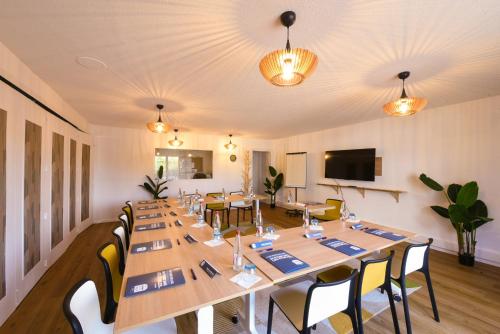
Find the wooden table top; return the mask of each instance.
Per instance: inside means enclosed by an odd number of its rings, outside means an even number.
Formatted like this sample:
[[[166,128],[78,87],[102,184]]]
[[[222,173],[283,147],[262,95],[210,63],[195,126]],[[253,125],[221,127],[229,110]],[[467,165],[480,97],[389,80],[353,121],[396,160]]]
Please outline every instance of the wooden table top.
[[[304,237],[304,230],[301,226],[294,228],[278,230],[274,233],[281,235],[279,239],[274,241],[272,246],[273,250],[283,250],[303,261],[309,264],[309,267],[292,273],[284,274],[260,256],[258,249],[255,250],[250,248],[250,244],[263,239],[254,235],[250,235],[242,237],[242,243],[244,250],[244,255],[249,261],[253,263],[273,281],[273,283],[277,283],[304,275],[311,272],[328,268],[354,258],[353,256],[349,256],[322,245],[316,239],[308,239]],[[404,241],[415,236],[415,233],[387,227],[363,221],[362,223],[365,227],[381,229],[385,231],[400,234],[407,237],[399,241],[394,241],[377,236],[358,230],[351,229],[347,223],[339,221],[322,222],[321,224],[324,228],[322,234],[328,238],[336,238],[367,250],[366,252],[356,255],[355,257],[363,256],[373,252],[387,248]],[[234,237],[228,240],[232,245],[234,242]]]
[[[204,306],[212,305],[271,286],[272,282],[260,271],[255,272],[263,279],[250,289],[245,289],[229,280],[237,274],[232,269],[232,246],[226,242],[222,245],[212,248],[202,243],[212,238],[212,230],[208,225],[202,228],[191,227],[195,222],[194,217],[185,217],[186,210],[178,208],[179,204],[174,199],[170,199],[166,202],[160,201],[156,205],[161,205],[161,209],[151,210],[137,210],[136,207],[149,206],[153,204],[134,204],[134,215],[162,212],[162,218],[139,220],[135,218],[135,226],[158,222],[165,222],[167,228],[149,231],[133,232],[131,238],[131,244],[169,238],[172,244],[172,248],[139,254],[128,254],[119,303],[115,323],[114,332],[119,333],[132,328],[166,319],[197,310]],[[124,297],[127,279],[132,276],[153,272],[174,267],[181,267],[186,281],[184,285],[130,297]],[[217,275],[212,279],[198,266],[203,259],[207,260],[223,274]],[[188,232],[197,239],[199,243],[189,244],[183,237]],[[174,223],[177,218],[185,225],[178,228]],[[190,271],[191,267],[196,272],[197,280],[193,280]],[[169,211],[175,211],[179,216],[170,216]],[[170,204],[171,208],[163,208],[166,203]],[[177,238],[181,244],[177,245]]]
[[[206,196],[202,199],[204,199],[204,203],[208,204],[215,203],[228,203],[244,201],[247,202],[251,200],[255,201],[258,200],[263,200],[267,198],[267,196],[261,195],[254,195],[254,197],[250,198],[240,194],[235,194],[231,195],[228,195],[224,200],[209,196]]]
[[[287,209],[303,211],[306,207],[308,208],[310,212],[318,211],[322,211],[336,208],[336,206],[327,204],[320,203],[316,203],[312,204],[292,202],[293,203],[284,202],[283,201],[282,206]]]

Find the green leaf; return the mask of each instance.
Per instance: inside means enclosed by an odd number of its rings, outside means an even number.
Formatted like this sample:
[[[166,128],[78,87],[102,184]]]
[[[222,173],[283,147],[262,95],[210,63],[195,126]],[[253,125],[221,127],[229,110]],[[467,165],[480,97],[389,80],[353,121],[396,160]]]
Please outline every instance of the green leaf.
[[[448,187],[447,192],[448,196],[453,203],[456,203],[458,193],[462,187],[461,185],[457,184],[450,184]]]
[[[274,194],[269,190],[267,190],[264,192],[270,195]]]
[[[467,208],[471,207],[477,200],[478,194],[478,187],[477,182],[473,181],[464,185],[460,190],[457,195],[457,198],[456,203],[462,205]]]
[[[458,225],[459,224],[466,224],[471,222],[472,220],[470,216],[466,207],[460,204],[451,204],[448,209],[450,218],[452,222],[453,223]]]
[[[157,173],[158,178],[161,179],[163,178],[163,165],[160,165],[160,166]]]
[[[269,170],[270,174],[272,177],[276,177],[277,173],[276,169],[272,166],[269,166]]]
[[[274,189],[276,193],[282,186],[283,184],[283,174],[281,173],[275,178],[274,183]]]
[[[151,179],[151,176],[150,178],[147,174],[146,177],[150,183],[150,186],[153,187],[155,186],[155,182]]]
[[[155,192],[151,185],[146,182],[144,184],[144,188],[149,192],[154,195]]]
[[[469,214],[473,217],[487,217],[488,215],[488,211],[486,206],[484,202],[480,200],[477,200],[473,205],[468,208]]]
[[[433,190],[438,191],[442,191],[445,189],[439,183],[432,179],[426,176],[427,175],[422,173],[419,177],[420,180],[426,185]]]
[[[433,210],[442,217],[448,219],[450,219],[449,213],[447,208],[439,206],[431,206],[432,211]]]

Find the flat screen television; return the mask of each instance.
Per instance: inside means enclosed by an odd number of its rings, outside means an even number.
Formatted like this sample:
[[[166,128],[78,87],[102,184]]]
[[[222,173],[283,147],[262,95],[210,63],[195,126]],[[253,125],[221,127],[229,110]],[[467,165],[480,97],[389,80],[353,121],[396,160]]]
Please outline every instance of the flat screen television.
[[[325,153],[325,178],[352,180],[375,181],[375,148],[370,148],[366,149],[347,150],[327,151]]]

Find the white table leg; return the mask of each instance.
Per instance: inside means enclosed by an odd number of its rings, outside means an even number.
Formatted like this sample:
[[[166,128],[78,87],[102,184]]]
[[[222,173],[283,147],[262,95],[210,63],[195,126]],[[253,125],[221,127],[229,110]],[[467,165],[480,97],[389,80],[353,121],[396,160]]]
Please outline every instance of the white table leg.
[[[257,334],[257,331],[255,327],[255,292],[250,292],[250,293],[244,296],[243,297],[245,305],[245,311],[244,318],[242,323],[247,332],[253,334]]]
[[[214,317],[213,306],[209,305],[199,309],[196,313],[197,313],[198,326],[197,331],[198,334],[213,334],[214,321]]]

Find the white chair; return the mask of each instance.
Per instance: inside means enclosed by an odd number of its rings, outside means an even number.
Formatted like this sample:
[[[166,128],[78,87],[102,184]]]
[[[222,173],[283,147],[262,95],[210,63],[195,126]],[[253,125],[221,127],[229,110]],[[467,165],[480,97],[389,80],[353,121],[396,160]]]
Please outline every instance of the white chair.
[[[429,270],[429,249],[434,239],[429,238],[427,243],[413,244],[409,245],[405,250],[402,261],[400,274],[398,278],[392,278],[400,285],[403,303],[407,333],[411,334],[412,332],[409,308],[407,292],[406,291],[406,276],[413,272],[418,271],[424,274],[433,311],[434,318],[436,322],[440,322],[440,320],[436,302],[432,286],[432,283]]]
[[[305,281],[285,287],[271,293],[270,297],[268,319],[267,333],[271,334],[272,328],[273,307],[275,303],[288,319],[299,333],[304,334],[310,334],[313,327],[318,323],[340,312],[347,314],[351,320],[354,334],[358,334],[358,329],[355,312],[355,285],[358,272],[355,269],[352,274],[346,279],[339,281],[327,283],[314,283]]]
[[[131,225],[127,216],[125,213],[123,213],[118,216],[118,217],[120,221],[121,221],[124,226],[125,230],[126,230],[128,235],[130,235],[132,232],[132,225]],[[127,250],[128,248],[128,241],[127,243]],[[129,239],[127,235],[127,240]]]
[[[251,221],[250,221],[253,225],[253,201],[246,201],[242,200],[244,201],[230,202],[229,205],[229,211],[230,213],[232,207],[237,209],[237,227],[239,227],[239,222],[240,210],[244,211],[243,212],[243,219],[245,219],[245,214],[248,209],[250,212],[251,217]],[[230,192],[230,196],[231,195],[235,194],[244,195],[244,191],[233,191],[235,192]],[[228,215],[229,217],[229,212]]]
[[[120,258],[119,266],[120,272],[123,276],[127,255],[127,250],[128,250],[126,238],[127,240],[127,237],[126,232],[123,226],[118,226],[113,230],[112,234],[116,237],[118,245],[119,250]]]
[[[74,334],[113,334],[114,323],[104,324],[101,318],[99,300],[95,284],[92,280],[84,279],[76,284],[68,293],[65,298],[63,304],[64,314],[69,322]],[[174,319],[169,319],[165,321],[131,330],[126,332],[128,334],[162,334],[177,333],[176,323]]]

